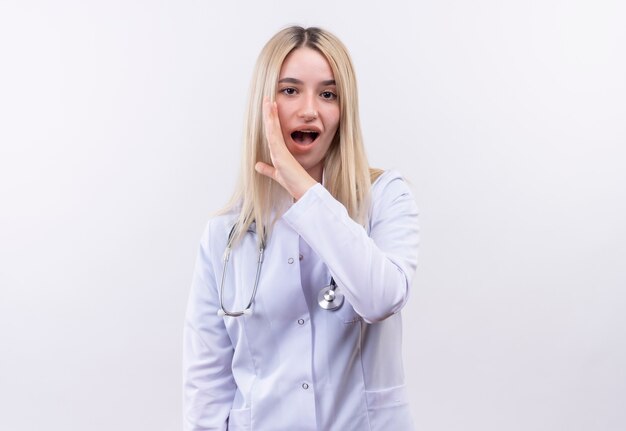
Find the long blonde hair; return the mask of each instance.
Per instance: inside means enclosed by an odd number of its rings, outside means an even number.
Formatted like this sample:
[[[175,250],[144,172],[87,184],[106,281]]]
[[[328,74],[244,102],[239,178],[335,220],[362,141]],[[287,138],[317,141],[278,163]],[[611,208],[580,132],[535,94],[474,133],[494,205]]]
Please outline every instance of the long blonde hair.
[[[254,221],[259,242],[269,237],[273,224],[289,206],[291,199],[285,190],[271,179],[256,172],[254,166],[259,161],[272,164],[265,135],[262,113],[262,105],[264,97],[275,100],[278,79],[282,64],[290,52],[301,47],[307,47],[318,51],[325,57],[331,68],[336,82],[340,112],[339,127],[325,158],[324,173],[324,185],[335,198],[345,206],[351,218],[362,224],[366,223],[371,182],[381,171],[370,171],[363,144],[358,109],[358,98],[355,72],[348,51],[340,40],[331,33],[316,27],[305,28],[294,26],[282,30],[272,37],[261,51],[254,70],[244,126],[243,149],[240,177],[231,201],[221,212],[239,211],[232,242],[238,242]]]

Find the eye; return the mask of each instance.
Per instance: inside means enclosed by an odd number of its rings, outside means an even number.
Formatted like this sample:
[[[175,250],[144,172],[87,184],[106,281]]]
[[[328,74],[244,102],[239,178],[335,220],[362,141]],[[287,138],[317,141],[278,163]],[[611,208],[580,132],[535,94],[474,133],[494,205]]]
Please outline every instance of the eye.
[[[338,96],[334,93],[330,91],[325,91],[321,93],[321,97],[324,99],[329,100],[335,100],[337,97]]]
[[[281,90],[280,90],[283,94],[288,95],[295,95],[297,91],[296,90],[295,88],[291,87],[287,87]]]

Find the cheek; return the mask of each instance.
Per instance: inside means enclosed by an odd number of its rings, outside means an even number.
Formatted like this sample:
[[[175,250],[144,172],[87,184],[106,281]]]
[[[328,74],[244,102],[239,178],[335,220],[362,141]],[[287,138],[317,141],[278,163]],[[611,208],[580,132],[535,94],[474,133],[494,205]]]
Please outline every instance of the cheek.
[[[335,134],[338,128],[340,121],[339,109],[337,107],[336,111],[331,114],[328,118],[329,118],[328,127],[331,130],[333,130],[333,135]]]
[[[323,120],[325,129],[329,131],[336,129],[339,124],[340,120],[340,109],[338,104],[329,104],[323,107],[318,111]]]

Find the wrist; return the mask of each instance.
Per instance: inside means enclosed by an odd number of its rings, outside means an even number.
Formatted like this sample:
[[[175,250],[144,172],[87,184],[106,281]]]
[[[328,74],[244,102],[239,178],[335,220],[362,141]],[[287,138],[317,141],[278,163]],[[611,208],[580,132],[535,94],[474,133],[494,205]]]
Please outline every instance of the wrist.
[[[318,182],[313,179],[313,178],[309,176],[302,184],[295,193],[291,194],[294,200],[294,202],[299,200],[308,190],[315,186]]]

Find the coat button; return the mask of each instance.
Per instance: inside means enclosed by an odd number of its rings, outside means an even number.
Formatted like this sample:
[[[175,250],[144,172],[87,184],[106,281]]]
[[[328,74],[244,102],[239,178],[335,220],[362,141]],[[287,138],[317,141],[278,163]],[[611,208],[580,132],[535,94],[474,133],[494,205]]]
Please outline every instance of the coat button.
[[[289,258],[288,261],[289,264],[293,264],[294,260],[293,258]]]
[[[297,321],[299,325],[303,325],[305,322],[305,320],[303,319],[298,319],[298,321]]]
[[[310,387],[309,386],[307,383],[302,383],[302,388],[306,390]]]
[[[299,254],[299,260],[302,261],[304,257],[302,254]]]

